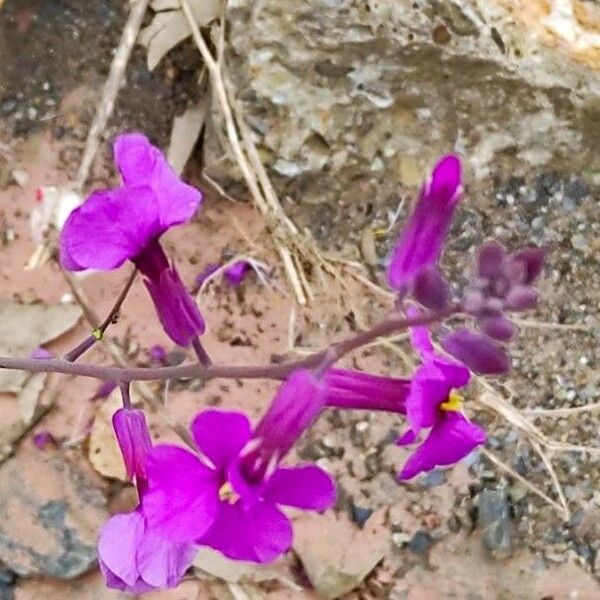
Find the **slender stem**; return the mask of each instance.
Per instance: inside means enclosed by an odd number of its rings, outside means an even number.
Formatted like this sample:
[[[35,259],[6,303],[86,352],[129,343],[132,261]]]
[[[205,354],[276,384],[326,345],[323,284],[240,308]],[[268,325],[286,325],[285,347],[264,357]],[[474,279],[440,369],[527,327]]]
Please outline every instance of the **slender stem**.
[[[441,320],[457,312],[457,307],[451,307],[442,311],[423,314],[413,318],[405,318],[395,314],[366,331],[351,336],[326,350],[314,353],[300,360],[274,365],[216,365],[204,366],[196,363],[171,367],[129,368],[109,367],[71,363],[63,359],[50,359],[46,360],[23,358],[0,357],[0,368],[22,370],[32,372],[53,372],[121,382],[194,378],[206,379],[219,378],[242,379],[284,379],[292,372],[301,368],[323,368],[324,363],[328,367],[348,353],[381,337],[412,326],[423,325]]]
[[[130,382],[119,382],[119,386],[121,393],[123,405],[124,408],[129,409],[131,408],[130,386]]]
[[[69,362],[74,362],[97,342],[101,340],[104,334],[110,325],[116,323],[121,307],[131,288],[138,270],[134,268],[127,281],[117,298],[106,318],[101,324],[92,331],[91,335],[65,355],[63,359]]]
[[[205,367],[211,366],[213,364],[210,357],[204,348],[198,336],[196,336],[192,342],[192,346],[195,352],[199,362],[199,364]]]

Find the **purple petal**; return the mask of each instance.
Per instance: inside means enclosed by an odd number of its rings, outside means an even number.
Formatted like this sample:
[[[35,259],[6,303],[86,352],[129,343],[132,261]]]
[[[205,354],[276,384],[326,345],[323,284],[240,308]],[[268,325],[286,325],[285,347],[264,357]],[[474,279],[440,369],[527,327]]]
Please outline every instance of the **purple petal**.
[[[45,360],[53,358],[52,353],[41,347],[37,347],[39,348],[34,349],[29,356],[29,358],[40,360]]]
[[[110,191],[101,191],[93,193],[84,204],[73,211],[66,221],[62,231],[60,240],[61,260],[63,267],[69,270],[80,270],[89,269],[110,270],[119,267],[125,260],[133,258],[142,251],[147,242],[160,233],[155,195],[148,186],[128,189],[123,188]]]
[[[164,347],[159,344],[155,344],[147,351],[152,361],[161,364],[165,363],[167,357],[167,353]]]
[[[160,150],[151,144],[143,134],[132,133],[119,136],[116,140],[114,146],[115,160],[118,166],[126,186],[146,185],[152,188],[156,194],[156,202],[161,230],[165,231],[172,226],[186,222],[192,217],[202,200],[202,194],[194,188],[182,182],[168,164]]]
[[[205,267],[201,273],[196,276],[195,283],[199,287],[203,284],[205,280],[218,270],[220,268],[218,264],[214,263],[210,263]]]
[[[536,290],[528,286],[520,285],[512,288],[509,292],[505,300],[505,306],[507,310],[515,311],[518,312],[533,309],[537,306],[538,295]]]
[[[417,434],[411,429],[409,429],[396,440],[395,444],[399,446],[403,446],[411,444],[417,439]]]
[[[510,371],[510,359],[503,347],[485,335],[476,333],[466,328],[462,327],[442,339],[442,345],[445,350],[467,366],[470,370],[480,374],[502,374]]]
[[[179,447],[167,445],[159,445],[152,449],[148,456],[147,467],[149,487],[142,499],[143,510],[150,527],[163,537],[172,541],[191,542],[202,536],[211,525],[216,515],[220,483],[215,472],[203,464],[198,457]]]
[[[410,390],[410,380],[390,377],[379,376],[353,370],[331,369],[326,373],[327,393],[327,406],[332,407],[347,408],[367,410],[383,410],[405,414],[406,409],[406,400]]]
[[[243,560],[261,563],[273,561],[290,548],[292,541],[292,528],[288,518],[272,504],[266,501],[253,505],[250,510],[245,510],[241,502],[231,505],[225,502],[220,504],[218,515],[214,525],[198,543],[212,547],[233,560]]]
[[[515,252],[510,255],[509,260],[510,263],[516,263],[522,265],[524,272],[524,276],[522,280],[517,282],[526,285],[531,284],[541,273],[544,267],[545,253],[544,249],[530,247],[522,249]]]
[[[197,552],[197,548],[194,544],[170,542],[155,533],[148,527],[137,548],[137,557],[138,569],[144,582],[155,588],[162,589],[172,588],[178,585],[193,561]]]
[[[307,510],[323,511],[330,507],[335,501],[335,483],[329,474],[317,466],[310,465],[288,468],[278,468],[268,482],[265,491],[265,499],[277,504],[281,504]]]
[[[110,518],[104,525],[100,533],[98,545],[98,554],[101,567],[104,573],[109,572],[117,578],[127,586],[132,586],[138,582],[139,576],[136,558],[137,549],[144,532],[144,520],[138,510],[127,514],[118,514]]]
[[[453,385],[443,377],[439,369],[432,364],[426,364],[418,369],[412,381],[410,393],[407,400],[407,420],[415,434],[419,432],[421,428],[430,427],[435,423],[438,417],[439,405],[447,399]]]
[[[409,327],[409,332],[412,346],[419,354],[422,360],[427,361],[434,352],[428,327],[423,325]],[[407,317],[410,319],[417,319],[422,313],[417,308],[411,305],[406,310]]]
[[[52,444],[56,445],[56,442],[51,432],[47,431],[41,431],[35,434],[34,434],[32,439],[34,444],[38,450],[43,450],[48,444]]]
[[[479,249],[477,254],[476,265],[477,276],[486,279],[490,279],[498,277],[503,274],[504,266],[506,258],[506,251],[503,245],[495,241],[491,241],[482,245]]]
[[[116,411],[113,416],[112,421],[116,436],[123,458],[129,478],[146,479],[146,464],[148,454],[152,447],[152,443],[143,410],[135,409],[123,408]]]
[[[418,202],[393,250],[388,272],[388,282],[391,287],[405,293],[414,277],[425,267],[435,265],[439,260],[443,244],[450,226],[454,209],[461,193],[461,166],[459,158],[453,155],[448,155],[441,159],[434,168],[431,178],[423,188]]]
[[[516,326],[507,318],[502,314],[500,315],[485,316],[478,319],[478,324],[483,333],[494,339],[505,342],[510,340],[514,335],[516,331]]]
[[[249,420],[243,413],[212,410],[207,410],[198,414],[192,422],[191,429],[195,442],[202,453],[219,469],[224,468],[235,459],[251,437],[251,426]]]
[[[462,459],[477,446],[484,443],[486,439],[486,435],[483,429],[467,420],[464,416],[456,412],[451,412],[434,426],[425,440],[415,451],[408,460],[399,475],[402,480],[410,479],[419,473],[428,471],[437,466],[451,465]]]
[[[261,439],[263,448],[277,454],[280,459],[286,454],[302,434],[317,418],[325,404],[327,397],[326,385],[315,378],[309,370],[298,370],[291,374],[285,382],[281,385],[268,409],[255,428],[254,437]]]
[[[242,282],[246,276],[252,269],[251,263],[246,260],[239,260],[229,267],[224,271],[224,275],[228,282],[230,286],[235,287],[239,286]]]
[[[413,288],[413,296],[421,305],[432,310],[441,310],[447,305],[450,299],[450,288],[438,269],[435,267],[424,268],[424,269],[416,275]]]
[[[164,330],[175,343],[183,347],[189,347],[195,337],[204,333],[205,329],[204,320],[195,301],[185,288],[175,267],[171,267],[163,271],[157,279],[143,279],[150,294]]]

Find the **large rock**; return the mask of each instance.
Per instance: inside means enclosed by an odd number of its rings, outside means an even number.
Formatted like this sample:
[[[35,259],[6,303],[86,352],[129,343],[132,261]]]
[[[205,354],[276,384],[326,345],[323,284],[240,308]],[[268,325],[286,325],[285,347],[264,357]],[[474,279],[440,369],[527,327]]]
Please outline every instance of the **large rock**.
[[[58,451],[22,447],[17,455],[0,465],[0,562],[20,576],[46,575],[63,579],[76,577],[90,569],[96,561],[96,539],[99,528],[106,517],[105,500],[101,482],[84,466],[68,460]]]
[[[227,70],[247,121],[255,133],[263,157],[270,167],[280,195],[311,203],[334,202],[343,205],[397,194],[398,184],[417,185],[422,179],[422,170],[444,151],[458,150],[466,156],[476,176],[512,172],[516,167],[584,169],[592,178],[600,172],[600,134],[596,125],[600,116],[600,35],[596,29],[600,18],[598,6],[591,2],[556,2],[552,13],[548,1],[459,0],[418,2],[411,0],[313,0],[301,2],[294,0],[231,0],[228,4],[228,35]],[[216,155],[213,138],[207,162],[209,171]]]

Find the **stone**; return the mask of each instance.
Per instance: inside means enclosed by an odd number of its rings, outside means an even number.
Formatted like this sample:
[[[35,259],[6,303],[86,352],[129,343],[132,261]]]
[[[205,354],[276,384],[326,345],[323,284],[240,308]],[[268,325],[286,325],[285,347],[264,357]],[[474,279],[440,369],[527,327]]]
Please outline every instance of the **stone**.
[[[428,532],[424,531],[417,531],[411,539],[408,544],[408,548],[413,552],[417,554],[425,554],[429,549],[433,543],[433,538]]]
[[[357,587],[384,557],[389,547],[389,533],[384,523],[385,511],[380,509],[367,521],[363,529],[358,529],[344,513],[337,515],[330,511],[323,515],[303,514],[294,521],[295,538],[293,548],[301,562],[308,578],[317,592],[328,598],[337,598]]]
[[[0,466],[0,561],[10,570],[23,577],[45,575],[61,579],[70,579],[85,573],[94,565],[96,558],[96,541],[98,530],[106,518],[106,501],[101,482],[82,461],[69,460],[57,450],[46,449],[43,453],[29,444],[21,446],[18,453]]]
[[[482,536],[483,544],[493,558],[506,558],[512,554],[512,544],[511,525],[509,517],[509,508],[506,489],[492,489],[486,488],[481,491],[478,501],[479,517],[479,526],[482,532]]]
[[[455,0],[418,3],[408,0],[373,0],[357,3],[352,0],[314,0],[300,3],[293,0],[264,0],[257,11],[254,0],[231,0],[227,5],[227,66],[240,110],[255,136],[260,154],[272,170],[273,182],[281,198],[288,196],[303,203],[337,205],[364,202],[365,192],[347,195],[349,191],[370,188],[369,200],[397,202],[397,185],[415,186],[424,180],[424,172],[441,153],[456,150],[465,156],[468,168],[478,177],[546,167],[571,171],[583,169],[592,176],[600,171],[595,125],[600,117],[600,48],[593,18],[583,19],[568,0],[555,5],[570,5],[570,13],[543,0],[513,3],[502,0]],[[213,106],[205,162],[209,165],[228,153],[219,109]],[[234,170],[225,170],[225,183]]]

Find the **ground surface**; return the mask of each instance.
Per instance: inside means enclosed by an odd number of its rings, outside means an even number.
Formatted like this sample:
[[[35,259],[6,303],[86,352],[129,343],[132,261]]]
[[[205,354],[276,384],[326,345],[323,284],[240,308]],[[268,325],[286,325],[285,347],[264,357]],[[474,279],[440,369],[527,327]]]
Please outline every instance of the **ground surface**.
[[[449,472],[438,471],[402,487],[393,479],[406,454],[392,444],[401,419],[384,415],[327,413],[297,448],[301,458],[317,460],[337,476],[340,492],[336,509],[317,519],[296,516],[297,552],[278,565],[275,581],[257,584],[255,571],[230,586],[212,579],[191,577],[179,590],[148,597],[160,599],[317,597],[310,582],[325,590],[332,580],[355,580],[359,588],[346,598],[438,599],[594,599],[600,594],[596,578],[600,575],[600,472],[597,460],[585,453],[554,454],[553,462],[572,515],[566,523],[545,503],[478,454]],[[69,288],[54,263],[32,271],[24,268],[34,248],[28,225],[38,186],[64,184],[73,176],[102,81],[125,16],[120,2],[96,2],[91,12],[75,1],[47,2],[6,1],[0,19],[0,300],[54,305],[71,301]],[[119,475],[118,460],[106,434],[107,403],[89,403],[98,382],[60,377],[46,382],[49,411],[39,415],[20,441],[9,435],[21,420],[14,394],[2,394],[2,439],[9,439],[13,456],[0,465],[1,528],[0,598],[110,599],[122,596],[106,590],[95,570],[73,580],[61,581],[94,561],[90,548],[107,509],[111,513],[132,504],[131,488],[104,474]],[[452,236],[445,266],[460,278],[469,251],[491,234],[511,246],[532,242],[549,246],[549,261],[539,313],[528,317],[513,350],[515,371],[501,384],[519,409],[568,409],[598,402],[600,325],[597,316],[600,300],[598,191],[579,178],[546,171],[533,176],[484,183],[468,190]],[[198,298],[209,326],[205,344],[216,362],[263,362],[321,347],[330,340],[379,318],[390,300],[370,293],[354,280],[344,292],[332,285],[316,287],[317,301],[307,309],[298,309],[281,291],[286,283],[277,268],[270,289],[252,276],[236,291],[217,281]],[[271,266],[279,267],[264,241],[264,223],[251,206],[209,196],[195,222],[168,234],[166,245],[188,283],[207,265],[237,253],[254,252]],[[196,53],[185,47],[149,77],[142,52],[136,52],[106,136],[125,129],[142,129],[164,147],[173,116],[195,92]],[[357,190],[337,206],[295,204],[295,217],[308,224],[325,249],[366,262],[371,279],[382,282],[382,262],[394,233],[370,243],[371,232],[388,225],[387,209],[397,206],[399,194],[365,204]],[[184,424],[204,405],[243,409],[256,418],[275,387],[269,382],[213,381],[204,386],[183,380],[170,385],[167,411]],[[489,449],[529,481],[555,499],[551,478],[527,440],[502,418],[472,402],[471,413],[491,431]],[[148,349],[156,343],[173,350],[153,318],[153,310],[141,282],[137,282],[110,337],[133,364],[148,364]],[[599,447],[597,411],[566,412],[530,418],[549,436],[558,441]],[[369,348],[349,360],[354,366],[384,373],[410,373],[400,346]],[[127,273],[88,276],[79,282],[99,314],[107,311]],[[480,508],[491,509],[500,533],[491,552],[484,545]],[[114,181],[106,146],[93,169],[90,185],[108,185]],[[90,329],[83,322],[47,347],[55,354],[72,347]],[[156,439],[175,439],[163,414],[152,413],[151,422]],[[32,433],[49,430],[60,444],[40,451],[32,445]],[[90,351],[89,361],[111,362],[104,350]],[[402,218],[415,191],[406,188]],[[97,412],[89,441],[85,424]],[[18,186],[14,170],[27,174]],[[173,363],[184,358],[176,352],[168,356]],[[164,399],[166,390],[150,389]],[[197,181],[194,165],[188,175]]]

